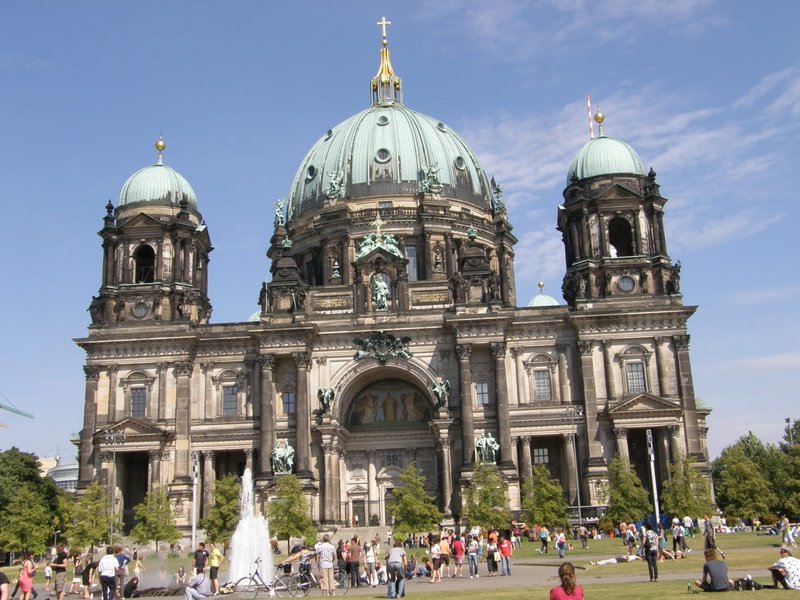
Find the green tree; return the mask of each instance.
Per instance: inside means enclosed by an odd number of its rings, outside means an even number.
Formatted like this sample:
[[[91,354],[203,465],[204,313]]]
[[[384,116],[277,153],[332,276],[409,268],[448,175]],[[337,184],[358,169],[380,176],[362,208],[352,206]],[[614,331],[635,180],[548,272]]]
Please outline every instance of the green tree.
[[[652,509],[647,492],[629,462],[617,456],[609,463],[609,506],[604,515],[616,523],[621,521],[632,522],[643,519]]]
[[[424,487],[425,479],[413,462],[404,469],[400,476],[401,483],[392,490],[392,498],[388,504],[389,511],[394,520],[393,529],[395,538],[404,538],[408,535],[437,528],[443,517],[442,513],[437,509],[434,497],[427,494]]]
[[[156,542],[156,555],[159,551],[159,542],[176,543],[180,538],[180,534],[177,528],[168,497],[165,491],[161,488],[155,488],[148,491],[143,501],[134,507],[134,513],[137,523],[131,531],[131,535],[138,544],[145,544],[152,541]]]
[[[21,484],[14,490],[14,494],[0,514],[0,547],[8,551],[17,551],[28,550],[40,554],[44,552],[52,529],[51,524],[51,514],[45,502],[30,485]]]
[[[723,457],[718,458],[719,477],[716,483],[717,501],[721,509],[728,515],[751,519],[762,516],[770,512],[770,508],[775,505],[776,499],[767,479],[755,462],[747,457],[742,448],[734,448]]]
[[[106,490],[95,480],[88,486],[72,508],[70,525],[67,530],[67,534],[72,546],[80,548],[95,547],[103,541],[108,539],[109,525],[109,504]]]
[[[267,507],[267,514],[271,533],[279,538],[288,540],[292,537],[302,538],[312,544],[316,538],[316,531],[311,520],[308,504],[305,499],[300,481],[296,475],[280,475],[276,480],[275,489],[276,497],[270,501]]]
[[[694,463],[694,458],[690,457],[681,457],[671,465],[671,480],[664,483],[661,494],[663,511],[680,518],[686,515],[697,517],[710,511],[712,504],[707,481],[701,475]]]
[[[530,523],[535,523],[545,525],[549,527],[558,526],[566,527],[569,525],[568,518],[567,503],[559,480],[553,477],[548,467],[543,464],[538,464],[533,467],[532,479],[523,484],[523,495],[521,507],[526,520]]]
[[[473,475],[471,483],[464,491],[463,504],[464,516],[470,526],[478,526],[484,529],[498,529],[507,527],[510,522],[510,515],[505,488],[505,482],[502,476],[493,465],[477,463]]]
[[[239,500],[241,485],[238,478],[232,473],[220,480],[216,481],[214,492],[214,504],[209,510],[207,517],[200,521],[200,525],[205,531],[208,539],[217,543],[222,543],[227,547],[234,533],[240,517],[240,509]]]

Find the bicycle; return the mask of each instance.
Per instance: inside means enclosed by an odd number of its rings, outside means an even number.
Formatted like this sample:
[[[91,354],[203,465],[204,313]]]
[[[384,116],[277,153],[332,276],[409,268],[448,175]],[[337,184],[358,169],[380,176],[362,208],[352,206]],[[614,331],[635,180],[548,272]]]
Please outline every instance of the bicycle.
[[[239,579],[236,583],[236,593],[241,597],[254,599],[258,596],[259,592],[266,592],[269,597],[281,597],[288,592],[290,593],[289,580],[282,572],[282,565],[280,564],[275,567],[275,573],[272,579],[269,583],[265,582],[260,574],[259,568],[262,560],[259,556],[254,562],[255,568],[252,573]]]
[[[289,592],[292,596],[299,597],[306,596],[312,587],[320,587],[320,583],[312,571],[310,564],[305,564],[301,563],[299,572],[291,576],[288,583]],[[344,571],[334,568],[335,595],[345,595],[349,589],[350,585],[350,579]]]

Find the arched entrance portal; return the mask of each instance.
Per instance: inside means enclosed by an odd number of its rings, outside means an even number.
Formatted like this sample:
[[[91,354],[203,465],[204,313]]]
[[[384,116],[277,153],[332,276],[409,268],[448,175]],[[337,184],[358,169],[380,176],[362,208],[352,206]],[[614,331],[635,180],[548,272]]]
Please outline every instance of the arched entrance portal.
[[[429,493],[435,495],[439,473],[434,435],[431,430],[432,406],[429,396],[413,384],[399,379],[383,379],[368,384],[355,394],[344,414],[343,432],[344,452],[344,496],[341,503],[341,513],[343,520],[350,522],[355,515],[360,525],[385,526],[392,524],[387,505],[393,490],[400,482],[399,475],[407,465],[414,462],[426,479]]]

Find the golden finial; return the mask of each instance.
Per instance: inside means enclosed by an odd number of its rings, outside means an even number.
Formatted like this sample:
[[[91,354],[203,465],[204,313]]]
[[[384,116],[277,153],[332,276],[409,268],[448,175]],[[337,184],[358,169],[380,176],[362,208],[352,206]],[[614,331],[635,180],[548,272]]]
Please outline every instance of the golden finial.
[[[382,46],[380,52],[380,62],[378,72],[371,82],[371,87],[373,99],[373,104],[388,105],[397,102],[402,102],[402,87],[401,80],[395,73],[391,65],[386,32],[387,25],[391,25],[391,21],[387,21],[384,17],[376,24],[382,28]]]
[[[158,164],[162,164],[162,154],[166,147],[166,145],[161,134],[158,139],[154,145],[158,153]]]
[[[603,134],[603,129],[602,124],[605,119],[605,115],[601,112],[599,108],[599,104],[598,104],[593,118],[598,124],[599,134],[602,138]]]
[[[540,294],[543,293],[543,289],[545,285],[544,282],[545,281],[539,281],[538,284],[538,286],[540,290]]]
[[[382,20],[376,23],[377,25],[381,27],[382,31],[382,45],[387,47],[388,43],[386,33],[386,26],[391,25],[391,21],[387,21],[385,17],[382,17]]]

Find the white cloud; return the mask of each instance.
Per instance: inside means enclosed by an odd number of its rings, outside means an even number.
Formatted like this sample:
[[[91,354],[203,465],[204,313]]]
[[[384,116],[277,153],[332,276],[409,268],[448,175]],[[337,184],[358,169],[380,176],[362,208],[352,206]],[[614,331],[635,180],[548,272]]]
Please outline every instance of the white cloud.
[[[733,360],[709,364],[705,366],[705,370],[721,372],[738,371],[743,369],[754,370],[762,370],[780,371],[789,370],[793,371],[800,368],[800,352],[782,353],[772,355],[744,357]]]
[[[748,305],[765,305],[788,300],[795,301],[800,295],[800,285],[789,285],[787,286],[772,288],[765,288],[741,291],[734,293],[730,300],[733,304]]]
[[[797,70],[794,66],[766,75],[755,85],[733,103],[733,108],[740,108],[752,106],[775,88],[787,81],[793,80],[797,78]]]

